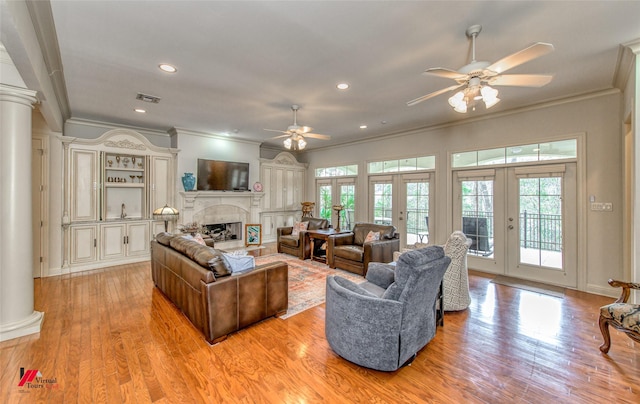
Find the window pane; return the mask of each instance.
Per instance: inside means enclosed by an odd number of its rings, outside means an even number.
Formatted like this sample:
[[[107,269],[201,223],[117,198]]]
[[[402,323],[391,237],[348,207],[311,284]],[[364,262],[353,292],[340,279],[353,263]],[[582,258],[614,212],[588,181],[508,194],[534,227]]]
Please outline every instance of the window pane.
[[[381,162],[371,162],[373,163],[369,163],[369,173],[382,173],[383,171],[383,163]]]
[[[551,160],[555,159],[576,158],[577,156],[577,143],[576,139],[567,140],[547,143],[540,143],[540,160]]]
[[[415,160],[417,161],[416,165],[418,170],[435,169],[435,156],[427,156],[423,157],[419,157]]]
[[[505,148],[494,149],[482,150],[478,151],[478,165],[486,165],[505,164]]]
[[[344,208],[341,213],[341,228],[349,229],[353,228],[355,213],[355,185],[351,184],[344,184],[340,186],[340,203]]]
[[[398,170],[398,160],[390,160],[392,161],[387,161],[383,162],[383,172],[397,172]]]
[[[493,257],[493,181],[487,180],[481,181],[463,181],[461,185],[462,187],[462,230],[465,234],[472,242],[468,254],[489,257]]]
[[[415,171],[416,169],[416,158],[411,158],[407,159],[404,159],[400,160],[399,165],[399,171]]]
[[[319,187],[320,204],[319,208],[320,214],[320,218],[326,219],[331,221],[332,203],[331,195],[332,193],[330,185],[323,185]]]
[[[373,211],[374,217],[374,223],[383,224],[387,225],[391,224],[392,202],[392,184],[374,184],[374,207]]]
[[[452,167],[464,167],[477,166],[477,156],[478,154],[476,150],[471,152],[455,153],[452,157]]]
[[[506,148],[506,162],[509,163],[525,162],[534,161],[538,161],[539,144],[533,144],[531,145],[526,145],[510,147]]]

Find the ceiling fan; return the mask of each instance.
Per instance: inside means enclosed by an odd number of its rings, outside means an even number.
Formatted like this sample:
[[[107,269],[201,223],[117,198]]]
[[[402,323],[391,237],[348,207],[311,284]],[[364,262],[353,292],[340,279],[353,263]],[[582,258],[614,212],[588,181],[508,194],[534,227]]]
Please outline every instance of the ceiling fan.
[[[280,132],[285,134],[271,138],[273,139],[282,138],[286,138],[284,141],[284,146],[288,149],[300,150],[304,149],[307,143],[304,137],[326,140],[330,139],[329,135],[310,133],[313,129],[312,127],[304,126],[299,126],[297,123],[297,111],[301,108],[295,104],[290,107],[293,111],[293,124],[289,126],[286,131],[270,129],[263,129],[267,131]]]
[[[475,110],[475,102],[483,99],[488,109],[500,101],[497,91],[488,85],[501,86],[540,87],[549,83],[552,79],[552,75],[520,74],[505,75],[503,72],[553,51],[555,47],[550,43],[537,42],[494,63],[483,61],[476,61],[475,48],[475,41],[482,29],[482,25],[472,25],[466,31],[466,36],[472,40],[472,61],[457,71],[441,67],[429,68],[424,73],[455,80],[457,84],[431,93],[407,102],[407,106],[412,106],[446,92],[462,89],[449,99],[449,103],[456,112],[465,113],[469,107]]]

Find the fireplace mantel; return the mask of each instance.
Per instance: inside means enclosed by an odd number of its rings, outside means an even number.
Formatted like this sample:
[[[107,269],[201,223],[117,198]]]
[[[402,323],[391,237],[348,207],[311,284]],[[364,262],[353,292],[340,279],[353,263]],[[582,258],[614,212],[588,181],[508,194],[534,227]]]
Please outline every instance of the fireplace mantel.
[[[223,201],[238,198],[249,201],[249,206],[258,207],[260,206],[260,202],[265,193],[261,192],[240,191],[181,191],[180,193],[183,203],[183,209],[193,209],[197,200],[216,199]]]

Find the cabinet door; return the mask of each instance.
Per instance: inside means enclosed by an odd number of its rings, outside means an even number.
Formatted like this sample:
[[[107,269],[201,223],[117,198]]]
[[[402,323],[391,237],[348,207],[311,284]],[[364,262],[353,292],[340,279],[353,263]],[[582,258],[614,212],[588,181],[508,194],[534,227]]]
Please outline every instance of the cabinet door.
[[[169,157],[151,156],[150,175],[150,216],[155,209],[160,208],[166,205],[173,206],[172,193],[173,180],[172,165],[172,158]]]
[[[263,185],[263,190],[267,193],[263,199],[263,210],[267,211],[271,210],[275,197],[273,197],[275,191],[273,185],[272,181],[273,177],[273,168],[270,166],[262,166],[261,181]]]
[[[136,256],[148,254],[150,246],[150,238],[149,231],[150,227],[149,222],[141,222],[139,223],[133,223],[127,224],[127,233],[126,244],[127,256]]]
[[[274,168],[272,175],[272,185],[271,190],[269,193],[271,197],[272,201],[272,210],[284,210],[284,196],[285,180],[284,169],[280,168]]]
[[[88,263],[96,261],[97,257],[97,225],[84,225],[82,226],[71,226],[70,230],[71,246],[70,263],[75,264]]]
[[[277,236],[276,231],[277,226],[274,222],[274,216],[271,214],[263,214],[261,219],[263,238],[263,242],[275,240]]]
[[[284,205],[284,209],[291,210],[300,208],[299,204],[296,206],[297,201],[296,198],[295,170],[291,169],[285,169],[283,175],[284,182],[283,193]]]
[[[71,182],[70,186],[71,194],[71,222],[84,221],[93,221],[98,220],[98,152],[96,151],[77,149],[71,149],[70,161],[70,170]]]
[[[153,221],[151,225],[152,227],[152,231],[151,235],[154,237],[159,233],[161,233],[165,231],[165,222],[163,221]],[[168,223],[168,231],[171,232],[172,230],[172,223]]]
[[[304,195],[304,191],[305,171],[297,169],[294,173],[294,181],[293,179],[294,193],[293,197],[294,199],[294,204],[293,209],[296,210],[301,209],[301,205],[302,199]]]
[[[101,226],[101,248],[100,255],[101,259],[107,259],[120,258],[125,256],[125,238],[126,224],[106,224]]]

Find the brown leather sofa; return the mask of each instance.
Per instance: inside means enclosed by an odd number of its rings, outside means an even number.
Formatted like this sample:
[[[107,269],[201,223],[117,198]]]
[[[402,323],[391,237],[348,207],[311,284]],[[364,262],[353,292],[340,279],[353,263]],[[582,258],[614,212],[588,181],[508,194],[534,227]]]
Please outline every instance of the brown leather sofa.
[[[237,275],[224,274],[225,268],[219,251],[193,242],[180,244],[188,246],[177,246],[181,251],[172,248],[171,239],[179,237],[160,233],[151,244],[151,265],[153,281],[159,290],[180,309],[196,328],[204,334],[206,340],[212,344],[224,340],[228,334],[270,317],[285,314],[288,308],[288,265],[283,262],[276,262],[259,266]],[[209,263],[213,258],[216,263],[214,270],[209,269]]]
[[[277,251],[280,253],[284,253],[296,256],[302,260],[310,258],[310,240],[308,234],[304,231],[300,232],[298,236],[292,236],[293,226],[289,226],[287,227],[279,227],[277,230]],[[329,226],[329,222],[325,219],[308,217],[304,217],[300,220],[309,222],[307,230],[312,230],[327,229]]]
[[[370,262],[380,262],[387,263],[393,261],[393,252],[399,251],[400,243],[399,236],[396,232],[395,226],[389,225],[381,225],[370,223],[355,223],[352,233],[346,233],[329,236],[327,246],[327,255],[328,265],[332,268],[339,268],[365,276]],[[376,241],[364,242],[369,232],[369,231],[380,232],[380,239]]]

